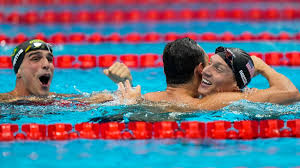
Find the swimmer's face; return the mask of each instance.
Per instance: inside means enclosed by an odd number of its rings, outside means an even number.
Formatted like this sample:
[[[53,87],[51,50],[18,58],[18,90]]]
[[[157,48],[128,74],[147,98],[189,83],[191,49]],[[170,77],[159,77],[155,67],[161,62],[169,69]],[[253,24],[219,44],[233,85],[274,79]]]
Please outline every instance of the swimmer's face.
[[[34,50],[36,51],[31,51],[25,54],[23,61],[17,73],[17,78],[21,80],[24,86],[24,91],[25,95],[46,96],[50,95],[49,94],[50,85],[52,80],[54,68],[53,61],[53,55],[47,50]]]
[[[226,63],[219,55],[216,54],[211,57],[209,62],[207,66],[203,69],[202,74],[202,80],[198,89],[199,94],[203,96],[204,96],[218,92],[230,92],[235,91],[238,89],[234,76],[233,72],[229,66]]]

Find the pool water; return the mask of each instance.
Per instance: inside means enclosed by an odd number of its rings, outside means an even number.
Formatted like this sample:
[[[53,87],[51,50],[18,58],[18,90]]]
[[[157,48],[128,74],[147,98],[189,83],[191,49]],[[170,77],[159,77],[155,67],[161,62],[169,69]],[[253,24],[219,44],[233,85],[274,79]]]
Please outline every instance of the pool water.
[[[121,141],[99,140],[46,141],[42,142],[0,142],[0,162],[3,167],[80,167],[84,166],[91,167],[165,167],[196,167],[236,167],[240,166],[249,167],[264,167],[268,166],[283,167],[292,167],[299,166],[300,138],[275,138],[271,139],[241,140],[147,140]],[[136,107],[112,106],[108,103],[99,106],[89,107],[70,106],[64,107],[52,105],[48,106],[22,105],[0,105],[1,114],[0,123],[15,123],[21,125],[25,123],[39,123],[43,124],[62,123],[70,123],[74,125],[81,122],[100,122],[110,119],[116,121],[138,120],[145,121],[175,120],[180,121],[201,121],[205,122],[219,120],[233,121],[246,120],[277,119],[287,120],[300,118],[300,103],[286,106],[239,101],[218,111],[201,111],[190,113],[154,113],[159,110],[146,110],[142,107]],[[56,69],[51,90],[58,93],[90,94],[95,91],[100,91],[104,90],[113,91],[117,89],[116,85],[103,75],[101,67],[88,70],[73,69],[69,70]],[[141,84],[143,93],[154,91],[163,90],[166,86],[162,68],[150,68],[148,69],[133,69],[132,73],[134,80],[134,84]],[[1,70],[0,80],[8,83],[1,83],[4,92],[13,89],[15,77],[12,70]],[[300,68],[276,67],[276,70],[287,76],[299,87],[299,78],[297,78]],[[250,87],[267,88],[267,81],[260,76],[251,83]]]
[[[0,167],[134,167],[245,167],[295,167],[300,165],[300,138],[273,138],[271,139],[239,140],[213,140],[209,139],[199,140],[136,140],[130,141],[96,140],[49,141],[37,142],[33,141],[19,142],[0,142]],[[300,119],[300,102],[287,106],[264,103],[253,103],[242,100],[233,103],[229,106],[217,111],[198,111],[187,113],[182,112],[162,113],[163,109],[141,106],[119,106],[109,102],[104,104],[85,106],[80,106],[73,104],[68,106],[52,105],[47,106],[0,104],[0,123],[14,123],[20,126],[25,123],[38,123],[42,124],[63,123],[69,123],[73,125],[83,122],[103,122],[109,120],[124,122],[133,121],[162,121],[166,120],[185,121],[199,121],[206,122],[220,120],[232,121],[249,120],[280,119],[285,121],[293,119]],[[23,25],[18,26],[6,24],[0,25],[0,31],[12,37],[21,32],[25,32],[28,36],[32,36],[38,32],[42,32],[48,36],[58,32],[70,33],[81,32],[88,34],[99,32],[105,35],[115,32],[122,34],[133,32],[157,32],[161,33],[174,32],[181,33],[192,32],[199,33],[208,32],[222,33],[230,30],[235,36],[245,31],[260,33],[266,31],[277,34],[283,30],[292,34],[299,32],[299,21],[261,22],[257,23],[253,22],[216,21],[188,22],[178,22],[146,24],[142,23],[118,25],[109,24],[105,25],[54,25],[50,26],[40,25],[29,26]],[[118,87],[102,73],[102,67],[84,70],[78,69],[56,69],[50,91],[58,93],[71,93],[88,95],[94,92],[102,91],[113,92]],[[92,54],[96,55],[109,54],[114,54],[118,55],[130,53],[138,54],[151,53],[161,54],[166,43],[146,44],[116,44],[105,43],[101,44],[75,44],[59,45],[54,47],[54,55],[70,54],[77,56],[83,54]],[[282,52],[299,51],[300,45],[299,41],[289,41],[285,42],[236,42],[232,43],[212,42],[198,42],[209,53],[213,52],[215,48],[221,45],[239,47],[247,51],[268,52],[275,51]],[[143,93],[164,90],[166,86],[163,69],[161,68],[131,69],[134,85],[141,84]],[[0,73],[0,84],[1,92],[11,91],[15,85],[15,76],[13,70],[2,69]],[[300,89],[300,67],[282,67],[274,67],[277,71],[285,75]],[[252,80],[249,86],[261,89],[268,87],[267,80],[259,76]],[[14,46],[2,44],[0,48],[0,55],[10,55]]]
[[[215,140],[196,141],[172,140],[161,140],[113,141],[91,140],[81,140],[62,142],[55,142],[51,141],[41,142],[26,142],[0,143],[1,161],[1,165],[4,167],[16,166],[15,167],[85,167],[162,167],[221,167],[227,168],[234,167],[265,167],[269,166],[280,167],[295,167],[299,165],[299,139],[293,138],[282,138],[278,139],[260,139],[248,141],[240,140],[213,141]]]

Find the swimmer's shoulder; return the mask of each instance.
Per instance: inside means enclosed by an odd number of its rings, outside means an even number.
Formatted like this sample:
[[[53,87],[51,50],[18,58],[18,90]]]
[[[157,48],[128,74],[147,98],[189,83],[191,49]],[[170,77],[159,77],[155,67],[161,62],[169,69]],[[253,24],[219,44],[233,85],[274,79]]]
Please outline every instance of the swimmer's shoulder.
[[[8,92],[6,93],[0,93],[0,102],[9,102],[14,101],[18,99],[17,95],[16,97],[12,92]]]
[[[0,93],[0,98],[12,98],[16,96],[14,96],[9,92],[7,93]]]

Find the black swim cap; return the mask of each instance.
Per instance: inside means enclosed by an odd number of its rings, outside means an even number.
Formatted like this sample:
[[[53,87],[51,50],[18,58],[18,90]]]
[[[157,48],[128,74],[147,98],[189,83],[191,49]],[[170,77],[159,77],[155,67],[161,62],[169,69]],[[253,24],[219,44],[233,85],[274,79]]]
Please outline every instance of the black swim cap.
[[[217,54],[223,58],[223,59],[232,70],[235,76],[236,81],[239,88],[242,89],[250,83],[251,79],[254,75],[255,70],[253,61],[252,60],[249,54],[244,51],[244,50],[237,48],[231,48],[219,47],[215,50],[215,54]]]
[[[32,39],[34,40],[29,40],[25,42],[22,43],[15,48],[12,55],[11,55],[13,67],[14,68],[14,72],[17,73],[20,66],[23,60],[26,53],[30,51],[37,50],[47,50],[51,53],[52,53],[52,49],[51,45],[41,40],[37,39]]]

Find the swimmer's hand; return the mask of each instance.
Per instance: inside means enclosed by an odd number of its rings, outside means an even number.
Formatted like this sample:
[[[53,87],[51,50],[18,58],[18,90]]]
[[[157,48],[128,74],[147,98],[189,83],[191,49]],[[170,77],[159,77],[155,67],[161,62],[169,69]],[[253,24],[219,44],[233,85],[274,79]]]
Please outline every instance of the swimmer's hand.
[[[121,83],[125,83],[126,79],[127,80],[132,84],[132,77],[129,68],[124,64],[119,62],[115,62],[114,64],[107,69],[105,69],[104,68],[103,73],[110,78],[113,82],[118,83],[123,82]]]
[[[118,85],[118,88],[117,95],[119,99],[121,104],[125,104],[128,105],[133,104],[137,104],[141,99],[141,88],[139,84],[137,87],[133,88],[128,80],[126,80],[125,82],[125,86],[124,84],[120,82]]]

